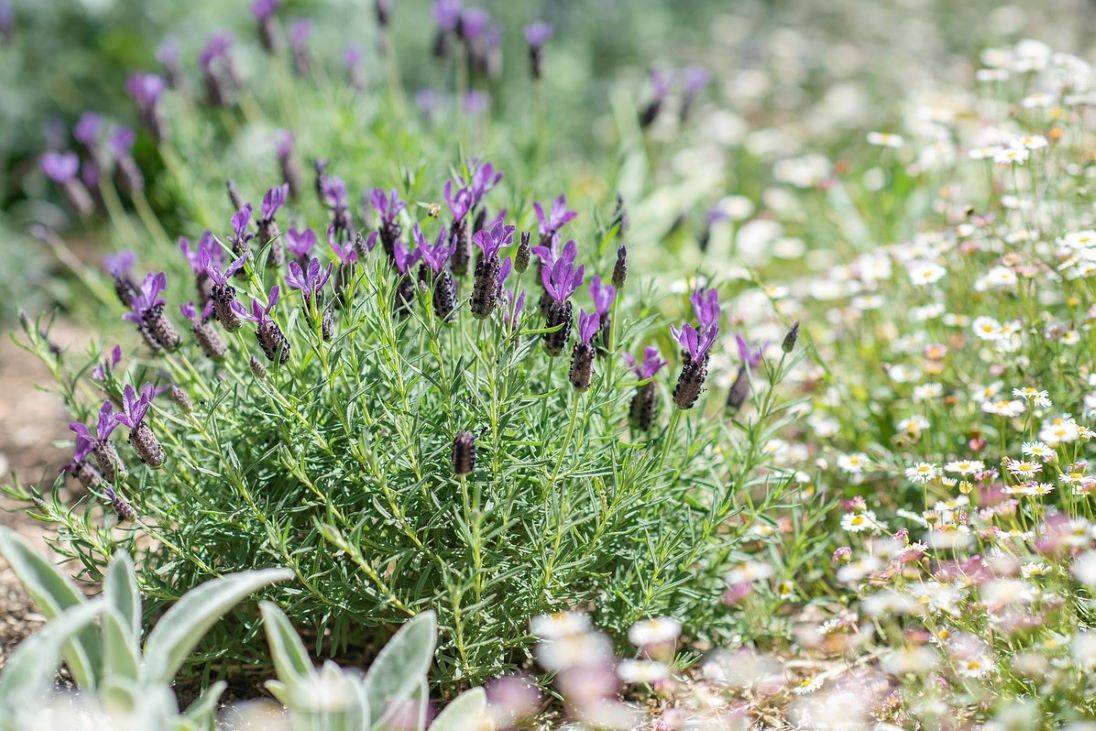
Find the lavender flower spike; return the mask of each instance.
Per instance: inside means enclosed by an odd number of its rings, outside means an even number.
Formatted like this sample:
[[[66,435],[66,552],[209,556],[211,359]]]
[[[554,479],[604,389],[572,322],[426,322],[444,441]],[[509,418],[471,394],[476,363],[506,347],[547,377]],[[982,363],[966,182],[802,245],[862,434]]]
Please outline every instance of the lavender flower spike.
[[[525,27],[524,34],[528,46],[530,63],[530,73],[533,80],[538,80],[542,77],[543,57],[543,47],[553,34],[553,26],[540,20]]]
[[[405,208],[406,204],[399,199],[397,191],[393,189],[387,193],[383,190],[378,188],[373,190],[370,197],[370,201],[373,208],[378,214],[379,220],[377,231],[387,254],[391,257],[394,251],[394,246],[401,233],[401,229],[397,219],[398,213]]]
[[[90,195],[84,185],[77,176],[80,166],[80,162],[77,153],[70,151],[64,152],[48,152],[42,155],[40,162],[40,166],[44,174],[53,182],[61,187],[70,203],[82,217],[90,215],[95,209]]]
[[[133,100],[137,108],[138,116],[157,144],[161,142],[167,137],[162,113],[159,102],[167,86],[165,80],[158,75],[147,73],[136,73],[129,76],[126,83],[126,90]]]
[[[704,330],[714,325],[718,326],[720,311],[717,292],[714,288],[703,290],[698,288],[692,292],[690,298],[700,329]]]
[[[310,227],[300,231],[291,227],[286,233],[286,247],[290,253],[294,255],[299,262],[303,263],[307,261],[310,252],[317,242],[317,237],[315,232]],[[331,239],[332,246],[337,245],[333,238]]]
[[[710,349],[718,332],[718,325],[713,325],[699,333],[691,324],[686,324],[679,331],[671,326],[671,333],[683,348],[684,360],[679,378],[673,393],[674,402],[680,409],[689,409],[694,405],[700,394],[707,376],[707,363]]]
[[[83,423],[73,422],[68,427],[77,434],[77,455],[86,459],[88,449],[93,453],[100,472],[107,481],[113,483],[125,476],[126,472],[124,464],[113,445],[109,441],[110,435],[118,425],[110,400],[104,402],[99,412],[95,435],[91,433]]]
[[[275,17],[280,5],[280,0],[255,0],[251,5],[251,11],[257,23],[259,40],[265,52],[272,55],[277,53],[280,49],[280,38],[278,34],[277,21]]]
[[[221,337],[208,322],[209,317],[213,309],[213,301],[207,302],[200,315],[192,303],[187,303],[180,306],[180,310],[184,317],[191,322],[191,329],[203,352],[208,358],[214,361],[222,360],[227,350],[227,346]]]
[[[471,301],[471,310],[476,317],[483,318],[488,317],[498,305],[501,288],[501,283],[504,278],[498,254],[501,247],[512,243],[515,226],[504,224],[505,212],[503,210],[487,228],[476,233],[473,240],[482,253],[475,266],[475,277]],[[509,273],[509,259],[507,259],[507,276]]]
[[[570,382],[576,391],[583,392],[589,389],[592,375],[592,369],[595,351],[591,342],[600,327],[600,318],[596,312],[590,313],[580,310],[579,317],[579,336],[572,352],[572,360],[569,375]]]
[[[152,384],[146,384],[138,395],[130,384],[123,390],[123,411],[117,415],[116,420],[130,429],[130,442],[140,459],[151,468],[155,469],[162,466],[166,458],[166,452],[145,420],[157,391]]]
[[[232,217],[231,222],[234,233],[230,238],[233,254],[238,257],[246,257],[250,252],[249,242],[254,236],[249,230],[253,206],[249,203],[245,203]]]
[[[629,416],[629,422],[633,428],[643,431],[649,430],[653,424],[657,414],[659,404],[655,383],[652,378],[666,363],[660,356],[659,350],[653,346],[648,346],[644,352],[644,360],[639,364],[630,353],[624,353],[623,357],[637,376],[647,382],[637,387],[635,394],[630,405]]]
[[[148,274],[143,281],[139,292],[131,304],[131,312],[124,314],[124,318],[137,324],[142,334],[154,351],[160,348],[169,351],[176,350],[181,343],[181,338],[175,327],[164,314],[165,300],[159,296],[166,287],[166,275],[161,272]]]
[[[284,244],[280,239],[280,233],[275,218],[276,213],[284,204],[289,193],[289,186],[286,182],[280,185],[270,188],[264,195],[261,205],[261,217],[258,222],[258,239],[260,247],[270,245],[269,262],[275,266],[281,266],[285,260],[285,249]]]
[[[750,390],[750,372],[759,366],[763,358],[764,345],[752,348],[742,335],[736,334],[736,345],[742,362],[730,389],[728,393],[726,404],[731,410],[738,410],[745,402],[749,396]]]
[[[423,263],[423,267],[428,267],[433,274],[433,307],[435,315],[440,319],[448,319],[454,310],[456,302],[455,287],[451,273],[444,268],[455,248],[451,243],[449,232],[444,227],[440,229],[434,244],[429,246],[419,226],[415,224],[413,231],[417,244],[417,253]],[[425,280],[425,272],[421,272],[419,276]]]
[[[94,380],[99,381],[105,381],[110,373],[115,369],[122,359],[122,351],[120,345],[115,345],[107,358],[96,365],[89,376]]]
[[[659,349],[654,346],[649,346],[645,348],[643,362],[639,362],[629,353],[623,353],[622,357],[626,362],[630,368],[640,379],[645,380],[652,378],[659,370],[667,364],[661,357]]]
[[[238,258],[222,271],[217,264],[211,262],[207,265],[206,272],[212,283],[210,298],[213,304],[213,311],[217,319],[228,332],[238,330],[242,323],[239,314],[239,306],[235,298],[235,288],[228,283],[229,278],[242,269],[247,259],[246,255]]]
[[[265,355],[271,362],[284,364],[288,361],[290,352],[290,345],[277,323],[270,315],[279,298],[279,288],[276,284],[269,292],[267,305],[262,306],[257,299],[252,299],[250,314],[244,312],[242,307],[237,304],[238,311],[257,325],[256,337]]]
[[[576,269],[573,264],[577,256],[577,244],[572,240],[566,244],[560,257],[550,265],[546,265],[541,272],[542,284],[549,295],[555,303],[561,304],[569,298],[584,281],[584,266],[580,266]]]
[[[600,322],[599,335],[600,333],[599,353],[608,352],[610,331],[611,331],[610,312],[617,290],[610,284],[605,283],[598,277],[593,277],[590,282],[589,291],[594,303],[595,309],[599,316]]]
[[[289,272],[286,276],[286,283],[290,288],[300,290],[305,299],[309,300],[318,295],[330,277],[333,269],[332,263],[325,270],[318,259],[312,258],[304,269],[296,262],[289,263]]]
[[[180,249],[195,275],[195,282],[200,301],[204,304],[210,300],[211,294],[212,281],[207,272],[210,266],[219,267],[224,261],[224,250],[213,236],[211,232],[207,230],[202,235],[196,248],[192,250],[188,239],[184,236],[179,239]]]
[[[136,259],[135,253],[129,250],[124,250],[117,254],[104,256],[103,261],[104,267],[114,280],[115,291],[120,301],[127,306],[131,306],[133,301],[139,294],[139,290],[131,275]]]
[[[410,269],[419,259],[423,250],[419,248],[411,252],[400,242],[395,243],[393,255],[393,260],[400,275],[397,285],[395,294],[394,311],[401,316],[408,313],[410,309],[410,304],[414,297],[415,289],[415,284],[412,278],[408,273]]]
[[[567,210],[565,195],[560,195],[554,202],[550,212],[547,215],[539,203],[534,201],[533,205],[539,224],[542,245],[551,240],[554,235],[565,225],[577,216],[577,212]]]

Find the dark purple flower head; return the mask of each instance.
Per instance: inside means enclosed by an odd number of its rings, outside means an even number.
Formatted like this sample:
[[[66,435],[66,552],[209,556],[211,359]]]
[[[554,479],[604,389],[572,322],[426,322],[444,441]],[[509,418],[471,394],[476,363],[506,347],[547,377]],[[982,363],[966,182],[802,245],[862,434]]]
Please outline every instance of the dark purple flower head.
[[[71,151],[59,152],[51,151],[42,155],[40,161],[40,167],[47,177],[55,183],[64,184],[74,179],[79,171],[80,163],[77,154]]]
[[[140,112],[146,115],[152,113],[166,88],[166,84],[163,78],[157,75],[149,73],[134,73],[129,76],[126,83],[127,93],[132,97]]]
[[[120,126],[112,130],[108,136],[108,141],[115,158],[123,158],[129,155],[135,141],[135,133],[131,128]]]
[[[576,269],[573,265],[577,255],[577,244],[572,240],[567,243],[561,255],[550,266],[546,264],[541,271],[542,283],[549,296],[558,304],[562,304],[582,285],[584,278],[584,266],[580,266]]]
[[[210,266],[220,266],[224,259],[224,249],[218,244],[211,231],[204,231],[195,249],[191,249],[187,237],[180,237],[179,241],[180,249],[194,272],[198,274],[205,274]]]
[[[252,212],[252,205],[246,202],[232,217],[231,221],[234,231],[236,241],[244,242],[250,239],[252,235],[248,230],[250,224]]]
[[[718,327],[720,315],[720,309],[717,290],[713,288],[706,290],[698,288],[692,292],[690,299],[693,305],[694,311],[701,330],[704,330],[714,325]]]
[[[85,112],[79,118],[73,129],[73,137],[91,151],[98,146],[101,129],[101,117],[97,114],[89,112]]]
[[[652,69],[650,73],[650,81],[654,97],[659,100],[664,99],[668,94],[674,78],[674,72],[669,70]]]
[[[325,176],[322,189],[324,200],[331,208],[343,208],[347,205],[348,195],[346,184],[339,176]]]
[[[537,21],[524,28],[524,35],[526,40],[530,47],[538,49],[552,37],[554,30],[551,24],[541,21]]]
[[[402,242],[397,241],[394,246],[393,256],[397,269],[400,274],[406,274],[411,267],[418,261],[422,254],[422,249],[417,248],[412,252],[405,247]]]
[[[113,277],[120,279],[127,278],[131,273],[132,269],[136,262],[136,254],[130,250],[124,250],[116,254],[109,254],[103,257],[103,265],[106,271]]]
[[[502,210],[493,221],[487,224],[486,228],[476,233],[473,237],[473,241],[481,250],[485,257],[490,258],[496,257],[501,247],[512,243],[515,226],[504,224],[506,211]]]
[[[270,314],[277,303],[279,298],[280,289],[278,285],[274,285],[270,290],[268,298],[268,303],[264,306],[256,299],[252,299],[250,313],[243,309],[238,303],[234,303],[238,314],[255,323],[260,325],[271,320]]]
[[[435,274],[440,273],[451,255],[455,249],[455,244],[451,245],[449,233],[443,226],[440,230],[434,244],[429,245],[418,224],[416,223],[413,229],[413,233],[417,246],[417,252],[422,261],[427,264]]]
[[[342,267],[357,262],[359,257],[358,251],[353,242],[349,242],[344,245],[339,243],[336,237],[333,234],[335,230],[330,226],[328,239],[330,247]],[[372,232],[368,238],[366,245],[367,250],[371,250],[375,245],[377,236],[376,232]]]
[[[107,359],[104,360],[97,364],[90,374],[92,379],[97,381],[101,381],[105,380],[109,372],[113,370],[120,362],[122,357],[122,351],[120,345],[115,345]]]
[[[588,345],[597,333],[600,327],[600,317],[596,312],[590,313],[580,309],[579,314],[579,325],[578,332],[580,344]]]
[[[736,333],[736,343],[742,363],[752,370],[758,367],[762,361],[764,349],[764,344],[760,344],[752,348],[742,335]]]
[[[261,207],[261,219],[268,221],[272,220],[278,211],[284,204],[288,196],[289,188],[287,182],[280,185],[270,188],[263,196]],[[247,213],[250,217],[250,208]]]
[[[490,162],[485,161],[476,164],[472,173],[470,184],[472,199],[472,207],[474,208],[480,204],[485,196],[500,182],[503,176],[494,167]]]
[[[224,59],[228,57],[233,41],[232,35],[225,31],[221,31],[214,34],[200,51],[198,59],[199,64],[204,71],[209,72],[213,63],[219,59]]]
[[[147,274],[141,284],[140,291],[133,299],[131,305],[131,312],[124,314],[123,318],[136,323],[141,323],[145,312],[158,305],[162,305],[166,303],[160,295],[166,288],[166,276],[164,272]]]
[[[207,264],[206,273],[214,284],[221,287],[225,287],[229,279],[238,271],[243,267],[247,259],[247,255],[240,257],[231,263],[226,269],[222,270],[217,263],[211,261]]]
[[[455,222],[460,222],[471,209],[473,205],[472,190],[466,186],[459,187],[454,194],[454,182],[450,180],[446,182],[443,193]]]
[[[565,195],[560,195],[554,202],[550,213],[546,215],[540,204],[534,201],[533,205],[539,224],[539,229],[542,236],[551,236],[558,232],[561,228],[577,216],[577,212],[567,210]]]
[[[461,20],[461,4],[460,0],[436,0],[432,8],[433,19],[438,26],[440,30],[447,33],[456,30]]]
[[[131,385],[126,385],[123,391],[123,410],[115,417],[117,422],[131,429],[136,429],[143,421],[157,392],[153,384],[146,384],[138,395]]]
[[[288,32],[289,42],[295,53],[307,53],[307,42],[313,31],[313,23],[307,19],[298,19],[291,24]]]
[[[461,36],[468,42],[474,41],[481,36],[488,26],[491,19],[489,13],[481,8],[473,7],[464,9],[460,12],[459,27]]]
[[[286,233],[286,246],[289,251],[296,256],[303,259],[309,255],[309,253],[316,243],[317,239],[315,232],[310,227],[300,231],[291,227]],[[330,231],[329,233],[329,240],[334,244]]]
[[[329,264],[327,268],[323,268],[319,260],[313,257],[308,263],[306,268],[302,268],[298,262],[292,261],[288,264],[289,271],[286,276],[286,283],[290,288],[300,290],[305,298],[310,298],[321,290],[330,277],[333,265]]]
[[[638,377],[645,380],[654,376],[667,363],[661,358],[659,349],[654,346],[647,346],[644,351],[644,358],[641,363],[637,362],[635,358],[629,353],[622,353],[622,356],[629,366]]]
[[[277,11],[280,4],[280,0],[254,0],[251,6],[251,11],[256,20],[262,21],[271,18]]]
[[[616,293],[616,289],[611,284],[603,283],[600,277],[593,277],[590,282],[589,290],[594,303],[595,309],[599,316],[604,317],[609,311]]]
[[[396,190],[392,189],[387,193],[382,189],[377,188],[371,192],[370,201],[373,208],[380,217],[382,224],[387,225],[394,223],[397,216],[400,211],[406,208],[406,204],[400,200]]]
[[[718,333],[718,326],[712,326],[700,332],[690,324],[685,324],[679,331],[671,325],[671,333],[687,353],[693,362],[702,361],[707,355]]]
[[[693,96],[697,94],[707,86],[711,77],[710,73],[702,67],[696,66],[690,66],[683,70],[683,77],[682,82],[686,95]]]

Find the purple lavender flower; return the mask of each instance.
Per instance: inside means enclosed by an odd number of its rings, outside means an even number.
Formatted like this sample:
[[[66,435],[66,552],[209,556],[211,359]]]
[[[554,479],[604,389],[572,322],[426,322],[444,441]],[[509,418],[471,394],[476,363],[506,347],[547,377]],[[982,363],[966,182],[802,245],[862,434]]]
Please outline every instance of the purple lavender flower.
[[[128,157],[135,141],[135,134],[133,130],[127,127],[121,126],[112,130],[108,136],[108,141],[112,152],[116,158]]]
[[[288,187],[288,193],[290,197],[296,199],[302,187],[300,168],[293,157],[293,153],[295,137],[293,132],[288,130],[280,130],[276,147],[276,155],[282,174],[283,180]]]
[[[751,369],[756,369],[762,361],[765,347],[762,343],[752,348],[742,335],[736,334],[735,338],[738,351],[743,365]]]
[[[157,143],[162,142],[165,137],[165,129],[159,103],[166,88],[166,84],[163,78],[155,74],[147,73],[134,73],[129,76],[126,83],[126,90],[134,101],[137,108],[139,118]]]
[[[112,276],[116,293],[122,304],[128,307],[132,304],[133,299],[139,294],[137,285],[132,278],[132,269],[136,260],[136,255],[131,251],[125,250],[115,255],[106,255],[103,259],[104,268]]]
[[[359,90],[365,88],[365,80],[362,68],[362,61],[363,55],[360,47],[356,44],[352,43],[348,43],[345,47],[343,52],[342,59],[343,67],[347,75],[349,85],[353,88]]]
[[[736,334],[736,344],[741,359],[741,363],[735,379],[729,390],[726,402],[727,407],[736,411],[745,403],[749,396],[751,388],[750,377],[750,372],[759,366],[763,358],[764,344],[752,348],[741,334]]]
[[[93,453],[100,472],[107,481],[112,483],[125,476],[125,467],[113,445],[109,441],[110,434],[119,426],[110,400],[104,402],[98,414],[96,430],[93,435],[82,422],[71,422],[68,427],[76,434],[76,441],[73,464],[77,465],[86,461],[88,455]]]
[[[455,222],[461,221],[473,207],[473,198],[471,189],[466,186],[459,187],[454,195],[454,183],[450,180],[445,185],[443,191],[444,196],[449,208]]]
[[[578,212],[567,210],[565,196],[561,194],[554,202],[550,212],[547,216],[539,203],[534,201],[533,205],[539,224],[542,245],[549,240],[565,225],[577,216]]]
[[[339,177],[322,174],[321,161],[317,161],[318,183],[320,187],[321,197],[332,211],[332,221],[337,232],[344,235],[349,240],[353,239],[356,233],[350,214],[348,203],[349,199],[345,182]]]
[[[131,303],[131,311],[123,315],[124,319],[131,321],[137,324],[140,331],[154,351],[161,348],[168,351],[174,351],[181,343],[181,338],[174,326],[164,313],[165,301],[160,295],[166,287],[166,275],[162,272],[148,274],[143,281],[140,290]]]
[[[87,150],[93,154],[98,150],[102,124],[100,115],[90,112],[85,112],[79,118],[73,129],[73,137],[84,146]]]
[[[534,80],[538,80],[542,77],[543,57],[543,47],[553,34],[553,26],[540,20],[525,27],[524,34],[528,46],[530,63],[530,75]]]
[[[444,320],[449,318],[455,308],[456,300],[455,287],[452,274],[444,268],[455,249],[448,230],[441,227],[433,245],[428,244],[426,239],[417,223],[413,227],[413,234],[417,244],[416,253],[423,263],[420,268],[420,279],[426,280],[425,268],[429,268],[433,275],[433,296],[432,301],[435,314],[438,318]]]
[[[122,357],[122,351],[120,345],[115,345],[106,359],[97,364],[90,374],[92,379],[98,381],[105,381],[110,373],[113,371],[120,362]]]
[[[478,207],[485,197],[502,179],[502,173],[497,171],[491,163],[486,161],[476,163],[471,175],[470,184],[472,199],[472,208]]]
[[[209,300],[205,305],[200,315],[192,303],[186,303],[180,306],[180,312],[191,324],[191,329],[203,352],[210,360],[221,361],[228,349],[221,336],[207,323],[213,310],[213,301]]]
[[[136,139],[134,131],[128,127],[120,126],[112,130],[108,136],[108,142],[115,160],[118,164],[123,188],[131,195],[144,188],[144,179],[140,169],[130,153]]]
[[[710,349],[718,333],[718,324],[714,324],[699,332],[690,324],[685,324],[679,331],[671,326],[671,333],[683,348],[684,360],[679,378],[673,393],[674,404],[683,409],[690,409],[696,402],[704,385],[707,374],[707,365]]]
[[[313,23],[307,19],[298,19],[289,27],[289,42],[293,54],[295,71],[298,75],[305,76],[311,71],[311,59],[308,46],[308,42],[313,30]]]
[[[276,284],[270,290],[267,303],[264,307],[257,299],[252,299],[250,314],[237,304],[239,314],[257,325],[256,335],[259,343],[269,361],[276,363],[284,363],[288,361],[290,352],[290,345],[276,322],[270,315],[279,298],[279,288]]]
[[[720,309],[717,290],[713,288],[706,290],[698,288],[692,292],[690,298],[700,330],[705,330],[714,325],[718,327],[720,315]]]
[[[595,306],[595,310],[600,317],[605,318],[609,312],[616,293],[615,288],[610,284],[604,283],[600,277],[593,277],[590,282],[589,290]]]
[[[310,228],[306,228],[301,231],[291,227],[286,234],[286,246],[290,252],[300,261],[306,261],[312,248],[315,246],[317,239],[315,232]],[[336,244],[332,238],[333,249]]]
[[[206,303],[210,300],[212,281],[207,272],[210,266],[219,267],[224,261],[224,250],[218,243],[210,231],[204,231],[195,250],[191,250],[189,241],[186,236],[181,236],[179,240],[180,249],[195,275],[196,286],[201,302]]]
[[[231,53],[233,38],[228,32],[221,31],[214,34],[200,51],[198,58],[206,88],[207,100],[211,106],[227,106],[231,101],[232,93],[238,81]]]
[[[580,309],[579,316],[579,325],[578,332],[580,344],[589,345],[599,329],[600,325],[600,318],[597,312],[593,312],[589,313]]]
[[[652,378],[659,370],[667,364],[661,357],[659,349],[654,346],[647,346],[644,351],[644,356],[642,362],[637,362],[637,359],[627,352],[622,353],[622,358],[625,360],[629,367],[640,379],[645,380]]]
[[[163,67],[167,77],[167,85],[173,88],[179,88],[183,81],[183,73],[181,65],[181,50],[177,41],[171,37],[167,37],[156,50],[155,58]]]
[[[672,71],[665,71],[657,69],[653,69],[650,74],[650,81],[652,89],[653,97],[640,113],[640,124],[643,129],[648,128],[656,119],[669,92],[674,76]]]
[[[417,246],[416,253],[435,275],[439,274],[444,268],[454,249],[449,242],[449,237],[444,229],[440,230],[432,246],[428,243],[417,222],[413,228],[413,233]]]
[[[436,0],[432,7],[432,16],[439,29],[444,32],[448,33],[456,31],[461,21],[462,15],[462,9],[460,0]]]
[[[491,19],[489,14],[485,9],[474,7],[463,9],[460,14],[458,29],[458,34],[465,43],[469,43],[473,42],[479,38],[487,28]]]
[[[387,194],[383,189],[377,188],[371,191],[369,200],[379,219],[377,231],[386,253],[392,258],[394,246],[401,233],[401,228],[397,219],[398,215],[407,205],[401,201],[396,190],[392,188]]]
[[[688,118],[695,101],[710,81],[711,75],[706,69],[698,66],[690,66],[683,71],[682,80],[684,94],[680,110],[680,121],[685,122]]]
[[[60,185],[74,180],[79,170],[79,159],[76,153],[71,151],[59,152],[52,151],[43,154],[40,160],[40,168],[50,180]]]
[[[513,235],[516,227],[504,223],[506,211],[502,210],[498,215],[486,228],[477,232],[473,237],[473,241],[480,249],[484,257],[497,257],[498,253],[502,246],[510,245],[513,241]]]
[[[286,277],[286,283],[290,288],[300,290],[306,301],[317,296],[330,277],[334,267],[330,263],[327,268],[323,268],[319,260],[312,257],[304,269],[296,262],[290,262],[289,271]]]
[[[359,258],[359,252],[357,247],[353,244],[342,245],[332,238],[329,241],[329,246],[339,262],[341,267],[345,267],[357,262]],[[372,233],[369,238],[370,243],[364,245],[371,250],[376,240],[376,234]]]
[[[255,0],[251,5],[251,11],[256,20],[262,21],[272,17],[278,11],[280,4],[280,0]]]
[[[270,246],[269,261],[273,266],[279,267],[285,262],[285,247],[281,239],[279,229],[275,220],[275,215],[284,204],[289,192],[289,185],[284,183],[267,190],[262,200],[260,212],[261,216],[257,223],[259,246]]]
[[[230,218],[234,233],[230,238],[233,254],[238,257],[247,257],[250,252],[249,242],[253,236],[249,230],[252,212],[252,207],[250,203],[246,203]]]
[[[280,47],[280,39],[278,33],[278,25],[275,17],[280,5],[280,0],[255,0],[250,7],[256,21],[259,39],[264,51],[270,54],[276,54]]]
[[[567,243],[561,256],[550,265],[545,265],[541,272],[542,283],[551,298],[558,304],[565,302],[577,289],[584,282],[584,266],[580,266],[576,269],[573,265],[577,255],[577,244],[572,240]]]
[[[691,361],[698,362],[706,360],[712,345],[718,333],[718,326],[709,327],[700,332],[690,324],[686,324],[679,330],[671,326],[671,332]]]
[[[499,263],[498,253],[501,247],[512,243],[515,227],[504,223],[505,209],[484,229],[475,233],[474,240],[482,253],[475,266],[475,278],[470,302],[471,310],[476,317],[483,318],[488,317],[494,310],[499,302],[502,283],[509,274],[511,267],[510,259],[506,258],[505,265]]]
[[[417,248],[413,251],[409,251],[401,242],[397,242],[394,251],[394,261],[398,271],[401,274],[406,275],[412,266],[421,258],[423,249]]]
[[[157,391],[152,384],[146,384],[138,395],[131,385],[126,385],[123,394],[123,411],[116,416],[117,422],[130,428],[130,442],[139,457],[145,464],[154,469],[161,467],[166,460],[166,452],[148,425],[145,420]]]
[[[227,282],[233,275],[242,270],[247,259],[245,255],[238,258],[222,271],[219,264],[211,261],[207,264],[206,273],[212,283],[210,290],[210,298],[215,316],[225,329],[231,332],[239,328],[242,324],[240,318],[239,305],[235,298],[235,289]]]
[[[267,190],[263,197],[261,205],[261,220],[272,220],[278,211],[285,203],[288,193],[288,185],[284,184],[276,186]],[[248,213],[250,216],[250,207]]]
[[[578,339],[572,351],[572,359],[569,374],[569,379],[576,391],[583,392],[589,388],[592,376],[592,370],[595,350],[591,343],[593,338],[600,328],[600,318],[596,312],[589,313],[580,309],[579,316]]]

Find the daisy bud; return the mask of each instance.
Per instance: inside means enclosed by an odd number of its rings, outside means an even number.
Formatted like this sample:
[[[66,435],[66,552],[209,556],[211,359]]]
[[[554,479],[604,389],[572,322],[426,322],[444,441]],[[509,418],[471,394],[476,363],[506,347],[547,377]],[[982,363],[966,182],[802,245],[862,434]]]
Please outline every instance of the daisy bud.
[[[193,409],[193,406],[187,393],[177,386],[172,385],[169,392],[171,398],[180,408],[185,413],[191,413]]]
[[[459,434],[453,442],[452,455],[453,470],[455,475],[460,476],[472,473],[475,467],[476,451],[473,433],[465,431]]]
[[[129,440],[141,461],[152,468],[159,468],[164,464],[166,457],[166,451],[145,421],[141,421],[135,428],[131,430]]]
[[[249,360],[249,366],[252,373],[255,378],[260,380],[265,379],[267,375],[267,371],[265,367],[255,356],[251,356]]]
[[[782,343],[782,351],[787,354],[791,353],[794,349],[798,338],[800,324],[797,320],[787,333]]]
[[[527,231],[521,234],[520,241],[514,260],[514,268],[518,273],[522,273],[527,269],[530,262],[530,247],[531,233]]]
[[[633,428],[642,431],[646,431],[650,429],[657,415],[658,403],[656,388],[653,381],[637,388],[631,402],[629,413],[629,422]]]
[[[735,379],[729,391],[726,402],[726,406],[730,409],[736,411],[743,405],[748,398],[750,393],[750,385],[747,366],[741,365]]]
[[[622,245],[617,249],[617,256],[612,275],[612,284],[618,291],[623,287],[627,278],[628,269],[627,268],[627,250],[626,246]]]
[[[118,494],[111,488],[107,488],[106,494],[118,518],[119,522],[127,522],[136,519],[136,512],[130,503]]]

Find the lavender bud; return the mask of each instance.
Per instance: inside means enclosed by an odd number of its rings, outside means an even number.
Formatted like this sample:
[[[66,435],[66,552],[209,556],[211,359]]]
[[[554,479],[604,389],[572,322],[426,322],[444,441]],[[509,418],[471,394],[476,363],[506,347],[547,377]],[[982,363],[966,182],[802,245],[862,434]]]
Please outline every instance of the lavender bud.
[[[624,203],[622,196],[618,193],[616,196],[616,205],[614,213],[613,224],[617,229],[617,235],[622,236],[626,233],[628,226],[628,218]]]
[[[321,321],[321,333],[324,341],[329,341],[332,339],[334,332],[334,319],[331,306],[327,306],[323,311]]]
[[[70,468],[70,472],[85,488],[92,489],[97,488],[101,481],[100,475],[96,469],[85,461],[81,461]]]
[[[326,205],[325,189],[327,182],[326,169],[328,164],[326,160],[316,159],[314,162],[314,173],[315,171],[314,183],[315,191],[321,204]]]
[[[530,232],[526,231],[521,234],[520,242],[515,255],[514,262],[514,268],[516,272],[522,273],[527,269],[530,262],[530,242],[531,236]]]
[[[232,208],[237,211],[243,208],[244,203],[234,180],[229,178],[226,182],[226,189]]]
[[[249,366],[252,373],[255,378],[260,380],[265,379],[267,375],[267,371],[265,367],[255,356],[251,356],[249,360]]]
[[[138,330],[145,342],[151,350],[153,354],[158,354],[162,353],[163,349],[159,342],[155,338],[145,322],[143,321],[138,324]]]
[[[296,199],[302,187],[300,168],[292,156],[286,155],[279,158],[283,180],[289,187],[289,194],[291,198]]]
[[[256,332],[257,339],[265,355],[271,362],[284,364],[288,361],[290,353],[290,345],[277,323],[269,319],[264,319],[258,326]]]
[[[470,306],[474,316],[481,319],[489,316],[495,309],[498,303],[498,282],[500,267],[500,263],[497,256],[486,257],[481,256],[475,266],[475,276]]]
[[[410,305],[414,299],[415,295],[415,282],[410,275],[403,275],[397,284],[394,300],[394,312],[400,316],[407,316],[410,312]]]
[[[612,283],[618,292],[622,289],[626,281],[628,272],[627,263],[627,250],[626,246],[622,245],[617,249],[617,256],[612,275]]]
[[[259,221],[258,230],[258,237],[260,246],[270,245],[268,262],[275,267],[280,267],[284,265],[285,261],[285,247],[280,235],[280,231],[276,222],[272,219],[264,219]]]
[[[382,29],[387,28],[391,21],[391,0],[375,0],[374,5],[375,15],[378,26]]]
[[[655,383],[650,382],[637,388],[632,400],[629,413],[629,421],[633,428],[643,431],[649,430],[653,424],[656,417],[659,405]]]
[[[173,385],[170,389],[170,397],[180,408],[185,413],[191,413],[193,409],[192,403],[187,393],[177,386]]]
[[[116,277],[114,279],[114,287],[116,294],[123,305],[127,307],[132,307],[132,303],[135,297],[139,295],[139,290],[135,283],[127,277]]]
[[[800,325],[799,321],[795,321],[790,329],[787,333],[782,343],[782,350],[785,354],[789,354],[794,350],[798,337]]]
[[[557,303],[553,300],[550,300],[547,313],[546,327],[550,328],[561,326],[558,330],[544,333],[544,344],[546,352],[551,356],[555,357],[561,353],[567,341],[572,327],[573,311],[572,303],[568,300],[561,304]]]
[[[438,318],[444,320],[450,318],[455,306],[455,286],[453,278],[449,271],[444,270],[435,276],[433,302],[434,313]]]
[[[575,344],[572,354],[572,359],[569,374],[570,382],[577,392],[582,392],[588,390],[592,376],[592,370],[595,350],[592,345],[580,342]]]
[[[694,406],[703,388],[707,373],[706,361],[697,362],[686,356],[679,378],[673,392],[673,401],[679,408],[687,410]]]
[[[750,384],[748,372],[748,368],[744,365],[739,368],[736,378],[731,387],[727,397],[726,406],[736,412],[745,402],[748,398],[750,393]]]
[[[662,107],[662,98],[656,98],[646,105],[640,113],[639,118],[640,127],[645,130],[651,126],[658,116]]]
[[[459,434],[453,442],[452,455],[453,470],[455,475],[460,476],[472,473],[475,467],[476,451],[473,433],[465,431]]]
[[[181,345],[182,339],[174,325],[164,314],[164,303],[158,303],[147,309],[143,315],[143,324],[154,341],[166,351],[174,351]]]
[[[99,440],[95,446],[93,452],[99,471],[105,480],[111,483],[117,483],[126,476],[126,468],[114,446],[108,441]]]
[[[205,356],[211,360],[216,361],[222,360],[227,350],[227,347],[224,341],[216,331],[207,323],[192,324],[192,331]]]
[[[454,223],[451,229],[451,244],[455,247],[449,261],[449,265],[453,274],[457,276],[464,276],[468,271],[471,258],[471,235],[466,219]]]
[[[231,305],[235,300],[235,288],[229,285],[222,286],[214,285],[211,290],[211,296],[213,303],[213,313],[216,318],[227,331],[232,332],[240,328],[242,324],[242,320]]]
[[[129,440],[138,456],[145,464],[154,469],[161,467],[165,463],[166,453],[164,448],[158,440],[146,422],[142,421],[130,432]]]
[[[118,165],[122,187],[125,192],[131,196],[144,189],[144,177],[134,159],[127,154],[118,159]]]
[[[111,488],[107,488],[106,494],[118,518],[119,522],[127,522],[136,519],[136,512],[130,503],[118,494]]]

